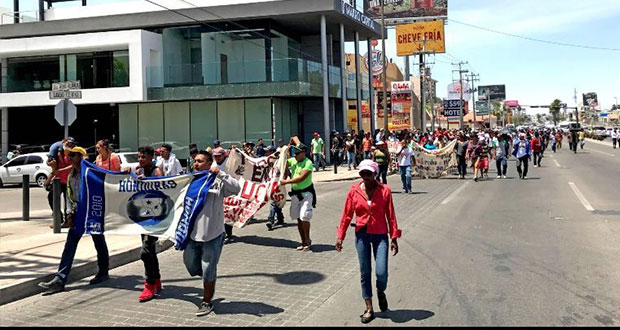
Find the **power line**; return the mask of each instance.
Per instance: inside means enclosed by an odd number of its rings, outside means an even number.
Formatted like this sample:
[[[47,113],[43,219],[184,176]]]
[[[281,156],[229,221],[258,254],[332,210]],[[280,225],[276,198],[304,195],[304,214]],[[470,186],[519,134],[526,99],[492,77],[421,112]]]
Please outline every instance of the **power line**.
[[[597,47],[595,46],[581,45],[552,41],[533,38],[514,34],[495,30],[466,23],[458,21],[451,19],[446,19],[449,21],[471,27],[486,31],[522,39],[544,43],[562,46],[579,48],[599,50],[616,51],[620,51],[620,48]]]

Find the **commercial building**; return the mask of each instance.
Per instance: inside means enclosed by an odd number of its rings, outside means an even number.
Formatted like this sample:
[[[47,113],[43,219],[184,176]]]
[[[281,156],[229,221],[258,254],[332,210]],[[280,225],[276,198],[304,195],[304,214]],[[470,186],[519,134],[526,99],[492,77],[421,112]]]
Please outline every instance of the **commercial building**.
[[[346,70],[344,41],[368,42],[381,37],[382,27],[343,0],[233,0],[155,1],[158,5],[144,1],[138,1],[101,5],[54,8],[54,4],[62,0],[40,0],[39,20],[35,22],[20,22],[18,12],[14,24],[3,24],[0,29],[0,106],[2,118],[2,153],[6,154],[11,144],[30,144],[53,143],[63,136],[63,128],[54,120],[54,107],[58,101],[50,99],[49,92],[55,82],[80,80],[83,98],[71,100],[77,105],[77,118],[68,132],[86,146],[93,145],[98,138],[109,138],[123,150],[135,150],[142,145],[158,145],[165,141],[172,144],[178,157],[186,158],[190,142],[205,148],[218,138],[224,145],[262,138],[269,144],[297,135],[309,143],[314,130],[326,137],[333,128],[342,132],[346,127],[347,101],[361,98],[364,92],[359,76]]]

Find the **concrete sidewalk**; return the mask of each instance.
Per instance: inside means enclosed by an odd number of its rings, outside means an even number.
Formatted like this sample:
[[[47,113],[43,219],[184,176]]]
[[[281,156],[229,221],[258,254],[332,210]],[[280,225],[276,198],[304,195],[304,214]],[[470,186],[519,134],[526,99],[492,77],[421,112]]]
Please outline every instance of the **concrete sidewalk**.
[[[43,291],[37,284],[42,281],[51,280],[58,267],[64,246],[68,229],[63,229],[61,233],[55,235],[49,226],[52,222],[51,211],[47,210],[31,211],[31,221],[21,221],[21,212],[4,212],[0,214],[0,305],[20,299]],[[128,236],[112,235],[105,235],[110,257],[110,268],[114,268],[140,259],[141,241],[139,235]],[[90,236],[86,235],[80,240],[70,276],[68,282],[94,275],[97,271],[97,254]],[[173,244],[169,241],[159,241],[160,251],[169,248]]]

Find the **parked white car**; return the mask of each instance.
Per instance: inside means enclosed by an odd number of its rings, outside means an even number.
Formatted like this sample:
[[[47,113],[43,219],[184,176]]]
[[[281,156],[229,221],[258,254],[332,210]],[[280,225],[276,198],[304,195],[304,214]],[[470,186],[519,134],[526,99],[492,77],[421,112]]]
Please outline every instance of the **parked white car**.
[[[134,172],[139,165],[138,158],[138,153],[136,152],[122,152],[116,154],[120,157],[121,163],[121,171],[125,171],[125,170],[129,169]]]
[[[48,153],[31,153],[18,156],[12,159],[8,162],[0,167],[0,188],[5,184],[18,184],[22,183],[22,176],[27,173],[30,177],[30,183],[35,183],[39,186],[42,187],[53,169],[46,164]]]

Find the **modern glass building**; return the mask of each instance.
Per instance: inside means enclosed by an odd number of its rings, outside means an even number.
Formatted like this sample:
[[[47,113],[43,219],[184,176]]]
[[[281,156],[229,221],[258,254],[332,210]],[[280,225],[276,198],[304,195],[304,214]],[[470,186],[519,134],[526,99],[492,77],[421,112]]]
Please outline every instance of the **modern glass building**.
[[[344,41],[369,42],[381,36],[381,26],[343,0],[247,0],[170,2],[171,7],[157,6],[143,1],[54,9],[54,0],[41,0],[40,21],[5,25],[0,27],[0,107],[2,111],[2,152],[6,153],[11,144],[49,144],[62,138],[63,128],[54,120],[54,106],[58,101],[49,98],[53,83],[76,80],[81,81],[82,99],[71,100],[77,105],[77,119],[68,131],[85,146],[90,146],[99,138],[108,138],[125,150],[135,150],[142,145],[159,145],[165,141],[172,144],[178,157],[186,158],[190,142],[206,148],[217,138],[225,145],[263,138],[268,144],[297,135],[308,143],[316,130],[325,138],[331,130],[343,131],[346,127],[347,100],[370,98],[368,75],[345,69]]]

